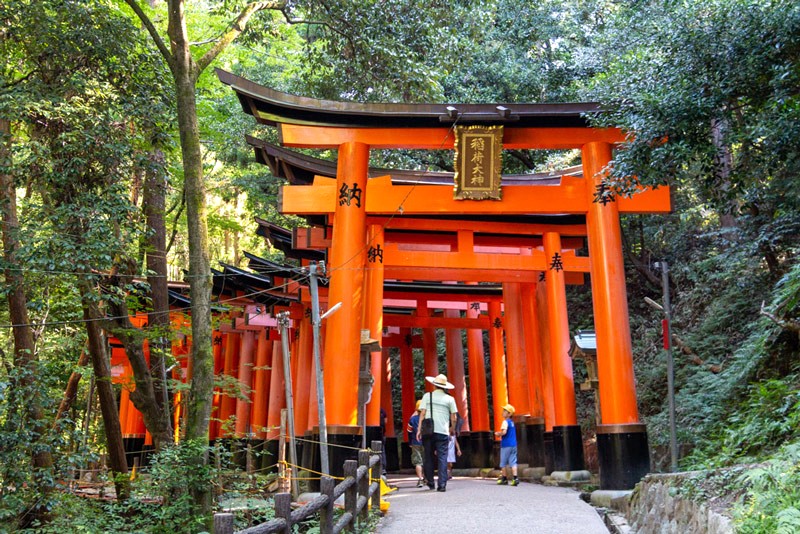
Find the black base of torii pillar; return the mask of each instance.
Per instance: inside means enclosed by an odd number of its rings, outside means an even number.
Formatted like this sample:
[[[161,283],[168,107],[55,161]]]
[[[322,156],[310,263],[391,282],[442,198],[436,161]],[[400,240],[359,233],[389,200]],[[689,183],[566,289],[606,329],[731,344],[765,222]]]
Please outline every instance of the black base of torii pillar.
[[[630,490],[649,472],[651,467],[649,453],[648,440],[645,425],[641,424],[627,424],[623,425],[597,425],[597,446],[600,471],[600,490]]]
[[[566,425],[562,426],[554,426],[552,431],[553,449],[553,470],[556,471],[568,472],[581,471],[585,469],[583,450],[583,443],[581,433],[581,429],[579,425]]]

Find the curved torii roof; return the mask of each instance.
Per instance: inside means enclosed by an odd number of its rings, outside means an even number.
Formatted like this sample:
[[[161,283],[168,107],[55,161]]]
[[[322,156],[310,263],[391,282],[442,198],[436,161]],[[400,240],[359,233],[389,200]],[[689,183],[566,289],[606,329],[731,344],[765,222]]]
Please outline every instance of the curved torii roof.
[[[315,176],[336,177],[336,162],[313,157],[290,149],[284,148],[255,137],[247,135],[246,140],[254,149],[257,162],[268,166],[274,176],[287,179],[294,185],[312,183]],[[453,185],[454,173],[450,172],[422,171],[369,167],[369,177],[390,175],[394,184],[440,185]],[[578,165],[557,171],[542,173],[503,175],[503,185],[559,185],[562,176],[582,176],[583,172],[582,166]]]
[[[367,103],[332,101],[292,95],[266,87],[221,69],[215,69],[219,80],[235,91],[245,113],[252,115],[263,124],[275,125],[279,123],[341,127],[424,128],[449,126],[457,120],[461,124],[503,124],[515,127],[590,127],[586,115],[602,111],[598,103],[496,104],[429,104]]]

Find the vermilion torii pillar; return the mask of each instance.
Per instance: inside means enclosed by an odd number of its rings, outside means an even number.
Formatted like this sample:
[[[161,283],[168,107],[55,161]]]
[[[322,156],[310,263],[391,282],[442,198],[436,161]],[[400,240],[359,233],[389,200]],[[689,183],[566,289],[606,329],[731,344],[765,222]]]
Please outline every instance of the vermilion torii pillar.
[[[550,351],[552,371],[555,420],[553,428],[554,471],[578,471],[584,469],[583,446],[580,429],[577,424],[572,363],[569,355],[570,341],[563,267],[560,262],[561,240],[560,235],[554,232],[544,233],[544,243],[545,255],[552,261],[546,275],[548,322],[550,333]]]
[[[328,300],[331,306],[341,302],[342,308],[327,318],[325,345],[324,376],[329,444],[333,445],[330,450],[330,466],[342,465],[348,453],[335,445],[355,446],[359,443],[357,420],[358,379],[360,350],[360,333],[362,322],[363,290],[364,269],[367,257],[366,234],[366,198],[369,145],[358,142],[344,142],[337,147],[339,152],[336,184],[340,199],[335,208],[335,218],[328,270],[330,278]],[[335,368],[327,365],[335,361]]]
[[[369,330],[371,338],[380,341],[382,337],[383,325],[383,290],[384,286],[383,257],[384,240],[383,235],[383,227],[376,225],[369,225],[368,229],[367,252],[367,265],[365,278],[366,298],[364,305],[364,312],[365,318],[363,328]],[[381,374],[382,358],[381,350],[370,354],[370,368],[373,380],[371,399],[366,409],[367,443],[382,439],[380,424],[380,412],[384,379]]]
[[[310,311],[309,307],[303,306],[303,315],[299,321],[299,356],[297,378],[298,376],[298,387],[293,391],[296,404],[301,409],[295,409],[296,422],[295,426],[297,435],[304,433],[309,430],[308,419],[308,410],[302,408],[309,406],[310,392],[310,385],[316,380],[311,373],[313,364],[313,348],[312,329],[310,313],[306,314],[306,310]]]
[[[495,432],[499,431],[502,424],[502,406],[508,403],[508,396],[506,366],[506,357],[503,344],[503,323],[501,317],[501,307],[499,302],[490,302],[488,307],[490,323],[489,334],[491,378],[493,399],[494,427]]]
[[[597,440],[601,474],[601,489],[631,488],[650,468],[646,430],[639,420],[636,397],[624,267],[618,208],[617,202],[599,201],[595,193],[602,189],[603,170],[611,159],[613,149],[609,143],[590,142],[582,148],[582,157],[585,177],[594,187],[592,203],[587,214],[588,243],[591,256],[591,279],[596,333],[600,407],[602,422],[597,429]]]
[[[229,377],[235,377],[238,373],[238,365],[241,333],[232,331],[226,335],[226,343],[224,357],[224,364],[223,373]],[[224,438],[229,437],[233,434],[234,428],[230,428],[230,418],[235,415],[236,403],[236,399],[228,393],[223,391],[221,394],[219,416],[221,428],[220,437]]]
[[[401,328],[399,334],[403,341],[400,346],[400,358],[401,390],[401,397],[402,411],[404,424],[407,424],[411,416],[415,410],[416,397],[415,392],[415,377],[413,361],[412,334],[411,328]],[[404,441],[407,441],[407,437],[404,432]]]
[[[245,399],[237,398],[235,408],[236,421],[235,426],[235,436],[238,438],[250,438],[251,432],[251,423],[250,418],[251,406],[253,398],[252,391],[252,371],[255,357],[255,331],[246,331],[242,333],[239,363],[238,376],[239,385],[241,394],[244,395]]]
[[[469,399],[471,422],[470,465],[474,467],[490,465],[489,459],[492,448],[493,437],[489,421],[487,388],[486,379],[486,369],[484,357],[483,330],[467,329],[468,370],[469,382]],[[480,303],[468,303],[466,318],[476,318],[480,313]]]
[[[423,328],[422,334],[423,344],[423,352],[425,376],[437,376],[439,373],[439,365],[436,338],[436,333],[435,329],[429,326]],[[430,311],[427,306],[427,302],[419,301],[417,312],[417,317],[431,317]],[[424,383],[426,391],[433,391],[433,385],[428,381]]]
[[[258,332],[256,356],[256,365],[253,372],[254,376],[253,385],[253,402],[251,414],[251,427],[257,439],[264,440],[266,436],[265,429],[267,425],[267,407],[268,403],[271,372],[272,341],[268,340],[268,331],[265,329]]]
[[[529,449],[531,453],[530,465],[537,467],[546,467],[544,440],[545,425],[544,414],[544,400],[542,354],[541,343],[538,328],[539,319],[536,307],[536,296],[535,285],[530,283],[521,284],[522,314],[526,344],[527,362],[529,385],[530,415],[527,419],[526,426]]]
[[[472,432],[490,432],[490,427],[488,411],[485,365],[484,360],[483,334],[482,330],[467,329],[468,377],[469,375],[470,425]],[[480,313],[479,309],[474,309],[470,303],[466,313],[467,318],[477,318]]]
[[[518,460],[520,464],[530,465],[531,456],[527,436],[527,419],[530,414],[530,391],[527,360],[527,350],[524,331],[521,294],[521,288],[519,283],[504,283],[503,288],[505,320],[506,350],[509,401],[515,408],[514,418],[518,447]]]

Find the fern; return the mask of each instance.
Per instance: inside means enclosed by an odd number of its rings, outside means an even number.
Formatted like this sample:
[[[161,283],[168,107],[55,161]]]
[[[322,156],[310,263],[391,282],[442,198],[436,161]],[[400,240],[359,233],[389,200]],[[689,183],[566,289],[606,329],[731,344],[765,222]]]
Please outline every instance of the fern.
[[[760,467],[752,469],[739,478],[738,483],[748,488],[744,503],[735,509],[735,518],[738,532],[750,534],[796,533],[800,531],[800,442],[796,442],[784,447],[776,457]]]

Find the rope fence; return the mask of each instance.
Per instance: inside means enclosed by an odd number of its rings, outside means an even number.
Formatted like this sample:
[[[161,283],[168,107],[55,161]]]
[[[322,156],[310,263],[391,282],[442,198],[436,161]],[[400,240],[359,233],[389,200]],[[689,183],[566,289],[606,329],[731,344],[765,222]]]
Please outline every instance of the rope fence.
[[[292,511],[292,497],[290,493],[279,493],[274,496],[275,518],[269,521],[238,532],[237,534],[252,534],[291,533],[294,525],[319,514],[321,534],[337,534],[349,526],[353,531],[358,525],[366,523],[369,510],[368,504],[372,498],[371,507],[375,512],[380,512],[380,476],[382,472],[382,442],[373,440],[371,449],[358,449],[358,460],[345,460],[344,465],[344,476],[339,484],[335,484],[335,478],[320,473],[320,495]],[[219,513],[214,515],[214,534],[234,534],[234,516],[230,513]],[[334,502],[344,494],[344,510],[337,520],[334,514]],[[371,477],[370,472],[378,474]]]

